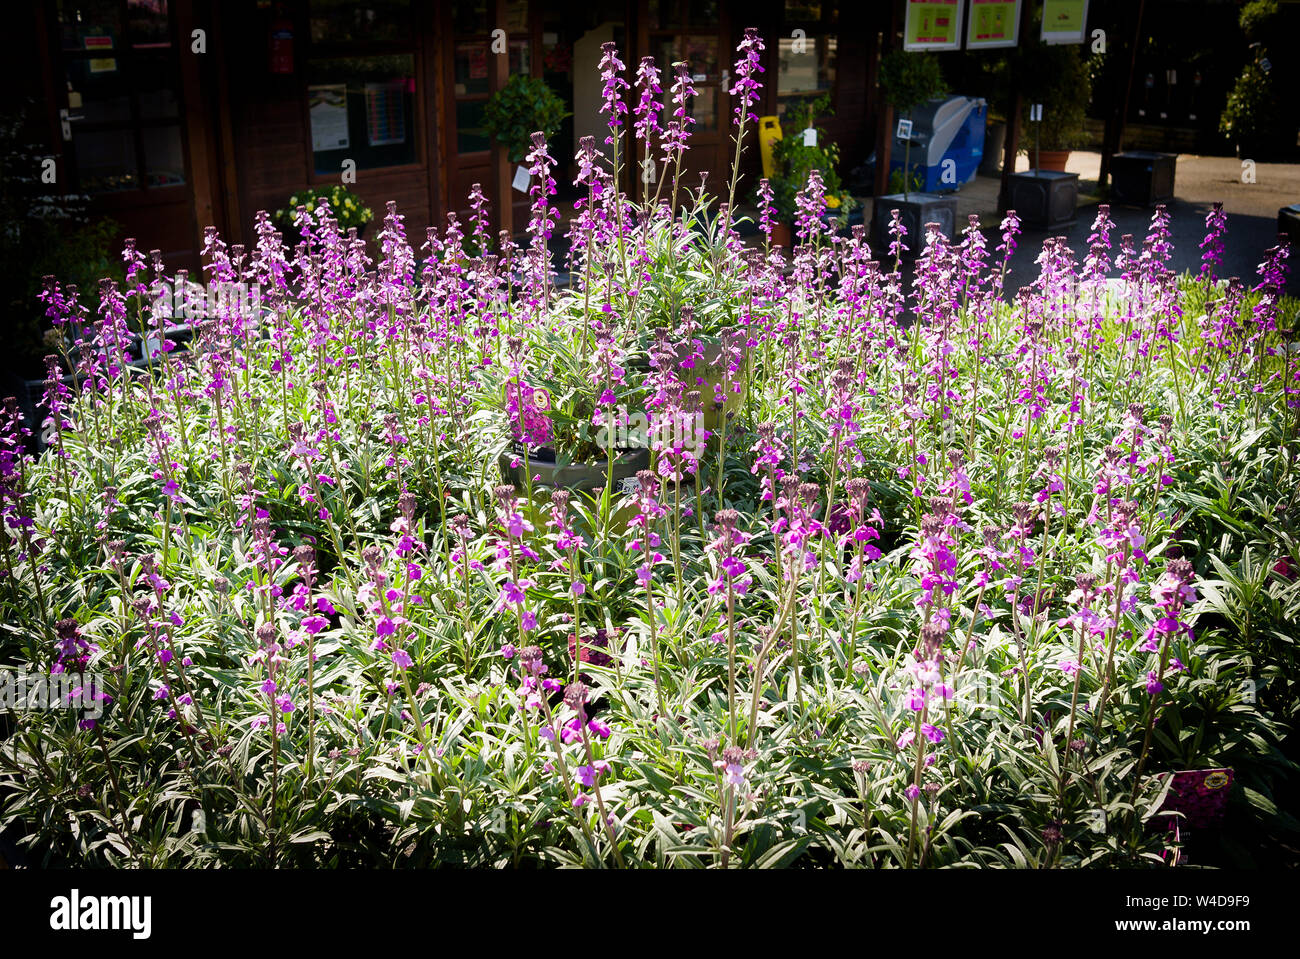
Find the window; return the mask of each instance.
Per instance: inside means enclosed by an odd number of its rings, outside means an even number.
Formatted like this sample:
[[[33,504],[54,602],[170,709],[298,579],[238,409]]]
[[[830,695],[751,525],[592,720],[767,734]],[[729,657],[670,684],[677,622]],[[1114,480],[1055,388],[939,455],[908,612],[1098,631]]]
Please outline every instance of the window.
[[[185,185],[186,181],[185,152],[181,127],[178,70],[167,0],[63,0],[57,7],[67,95],[72,166],[79,190],[98,194]]]
[[[305,70],[307,107],[313,171],[318,176],[337,175],[345,161],[353,161],[358,171],[422,163],[417,134],[417,68],[411,0],[312,0],[309,13],[311,48]]]
[[[778,99],[778,115],[827,93],[834,96],[837,52],[837,4],[831,0],[812,2],[805,0],[785,0],[786,21],[778,47],[777,91]],[[797,28],[804,34],[797,38],[791,35]]]

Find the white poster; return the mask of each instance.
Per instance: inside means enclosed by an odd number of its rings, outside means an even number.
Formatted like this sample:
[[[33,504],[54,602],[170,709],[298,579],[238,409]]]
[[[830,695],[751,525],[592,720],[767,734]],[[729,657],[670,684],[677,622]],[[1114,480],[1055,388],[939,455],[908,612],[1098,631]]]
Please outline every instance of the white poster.
[[[313,151],[327,151],[346,148],[350,146],[346,100],[346,84],[308,86],[308,91],[312,144]]]
[[[1042,40],[1049,44],[1078,44],[1084,42],[1086,29],[1088,0],[1043,0]]]
[[[1014,47],[1018,45],[1018,32],[1022,0],[971,0],[967,18],[966,50]]]

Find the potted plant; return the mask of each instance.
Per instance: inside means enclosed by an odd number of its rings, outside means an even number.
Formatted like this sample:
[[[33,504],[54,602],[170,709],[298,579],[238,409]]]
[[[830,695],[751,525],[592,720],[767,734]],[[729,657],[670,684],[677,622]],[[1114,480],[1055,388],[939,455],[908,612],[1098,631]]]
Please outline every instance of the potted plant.
[[[484,114],[484,127],[505,149],[509,162],[522,164],[532,146],[531,137],[535,131],[541,131],[548,140],[558,132],[563,121],[569,115],[562,100],[554,93],[544,80],[523,75],[515,75],[488,99]]]
[[[876,198],[873,211],[873,232],[877,242],[883,245],[888,242],[888,226],[893,210],[897,209],[908,236],[915,242],[922,235],[925,222],[937,221],[944,225],[949,233],[955,228],[956,198],[913,192],[912,187],[915,180],[909,175],[911,138],[905,138],[904,155],[900,179],[901,191]],[[946,90],[937,58],[927,53],[910,53],[896,48],[887,53],[881,62],[880,85],[883,98],[893,106],[899,116],[910,121],[912,109],[925,101],[942,95]]]
[[[298,207],[306,207],[308,213],[313,214],[323,201],[328,203],[332,216],[337,220],[342,231],[355,227],[359,237],[363,236],[367,225],[373,218],[373,212],[354,192],[339,184],[327,186],[314,187],[296,191],[288,198],[286,206],[276,210],[272,220],[285,236],[286,245],[292,248],[299,242],[298,228],[293,224]]]
[[[1071,151],[1086,144],[1088,138],[1084,132],[1085,111],[1091,98],[1091,80],[1079,47],[1072,45],[1049,45],[1040,43],[1027,45],[1019,51],[1017,70],[1023,94],[1021,152],[1030,155],[1032,169],[1064,171]],[[1042,120],[1030,120],[1033,104],[1042,105]]]
[[[841,223],[853,209],[854,199],[844,187],[837,170],[840,160],[839,146],[826,136],[824,130],[816,124],[817,118],[831,115],[829,94],[807,101],[805,108],[787,111],[782,123],[783,136],[775,141],[772,148],[774,175],[770,180],[773,197],[773,206],[779,216],[773,230],[772,242],[790,249],[791,228],[796,212],[795,199],[814,169],[820,173],[825,188],[828,210]],[[806,128],[816,130],[815,144],[805,143],[803,132]]]

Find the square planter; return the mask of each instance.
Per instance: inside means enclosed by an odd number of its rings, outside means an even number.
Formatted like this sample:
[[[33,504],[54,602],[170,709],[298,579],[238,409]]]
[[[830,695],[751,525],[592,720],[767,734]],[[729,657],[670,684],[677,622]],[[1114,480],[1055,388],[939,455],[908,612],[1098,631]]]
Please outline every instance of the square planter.
[[[1025,228],[1041,231],[1053,231],[1074,224],[1079,187],[1079,174],[1037,169],[1011,175],[1008,184],[1008,209],[1015,210]]]
[[[1289,206],[1278,210],[1277,229],[1279,234],[1286,235],[1294,248],[1300,248],[1300,203]]]
[[[938,223],[941,231],[951,240],[956,235],[957,203],[956,197],[913,192],[905,199],[903,194],[895,194],[876,197],[873,208],[872,236],[875,244],[877,257],[886,257],[890,241],[889,226],[893,209],[899,209],[902,223],[907,232],[904,241],[908,248],[908,257],[914,257],[920,253],[924,242],[925,224],[932,222]]]
[[[1170,202],[1174,196],[1176,155],[1146,151],[1128,151],[1113,156],[1111,164],[1112,200],[1116,202],[1143,207]]]

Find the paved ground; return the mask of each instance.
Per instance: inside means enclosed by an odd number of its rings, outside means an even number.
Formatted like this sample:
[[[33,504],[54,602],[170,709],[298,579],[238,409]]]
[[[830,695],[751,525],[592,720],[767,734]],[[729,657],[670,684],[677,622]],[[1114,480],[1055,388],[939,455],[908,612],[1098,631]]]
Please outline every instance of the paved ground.
[[[1256,282],[1256,269],[1266,250],[1277,242],[1276,220],[1278,208],[1300,202],[1300,164],[1256,164],[1255,183],[1242,183],[1242,161],[1234,158],[1180,155],[1177,161],[1174,202],[1169,206],[1174,247],[1173,269],[1199,271],[1205,216],[1215,201],[1223,202],[1229,219],[1222,276],[1238,276],[1249,286]],[[1100,164],[1100,153],[1072,152],[1066,170],[1080,174],[1081,198],[1076,224],[1064,232],[1077,257],[1083,257],[1091,224],[1096,215],[1096,185]],[[960,223],[968,213],[979,213],[983,225],[1001,223],[995,207],[1000,179],[993,177],[978,177],[958,193]],[[1038,275],[1034,262],[1048,233],[1025,231],[1011,268],[1018,278],[1007,283],[1012,292]],[[1148,229],[1152,210],[1112,205],[1111,218],[1116,224],[1113,243],[1124,233],[1133,233],[1138,250]],[[1289,262],[1288,293],[1300,296],[1300,250],[1293,250]],[[1017,170],[1028,169],[1028,157],[1018,159]]]

